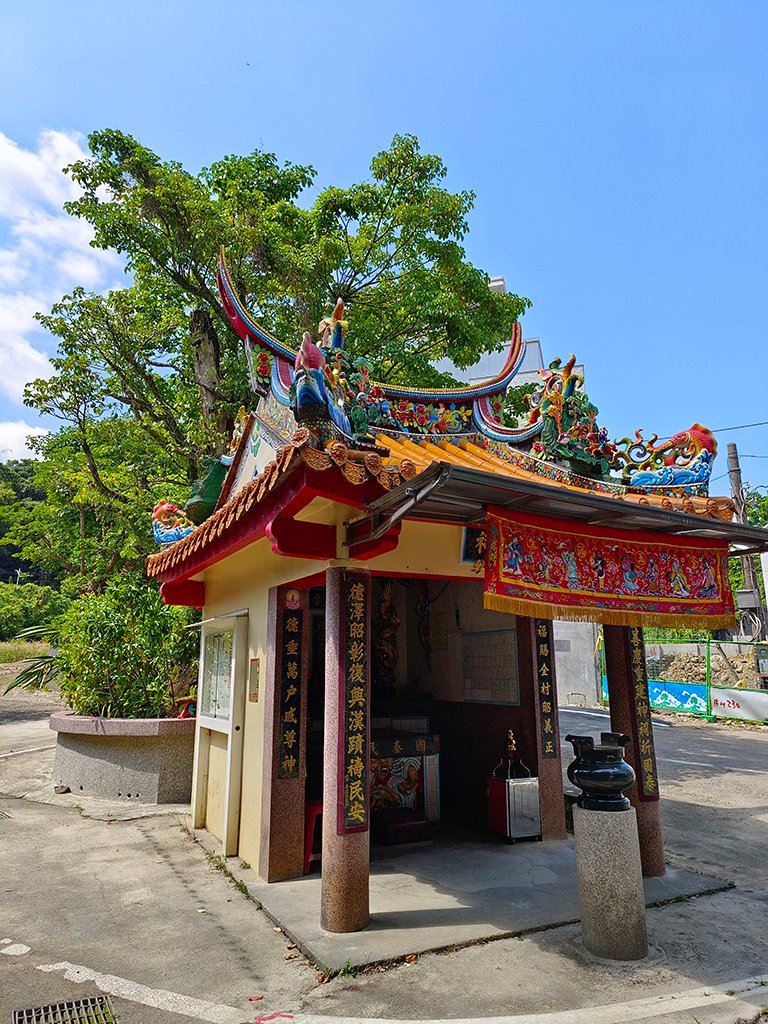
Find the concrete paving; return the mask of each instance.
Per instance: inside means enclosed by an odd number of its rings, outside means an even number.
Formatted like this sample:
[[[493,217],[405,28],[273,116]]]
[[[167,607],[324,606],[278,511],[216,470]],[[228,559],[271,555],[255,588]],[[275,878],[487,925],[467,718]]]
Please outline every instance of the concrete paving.
[[[150,809],[91,804],[73,794],[57,797],[50,790],[49,750],[21,753],[19,727],[24,726],[23,741],[35,740],[34,721],[47,740],[46,704],[31,696],[7,703],[0,696],[0,758],[0,793],[16,792],[0,799],[0,830],[0,1021],[10,1020],[12,1009],[109,992],[122,1024],[177,1024],[194,1019],[232,1024],[253,1020],[321,1024],[447,1021],[498,1024],[618,1024],[641,1019],[660,1024],[730,1024],[755,1020],[768,1001],[768,875],[764,851],[768,835],[768,730],[730,730],[682,724],[657,735],[664,763],[662,811],[672,871],[703,881],[693,868],[737,881],[737,888],[648,909],[649,957],[635,963],[606,963],[584,950],[578,923],[456,947],[453,926],[449,951],[416,954],[393,965],[345,969],[328,981],[264,912],[211,863],[175,814],[155,816]],[[394,848],[375,861],[372,890],[378,893],[374,914],[397,913],[397,885],[409,885],[448,927],[462,914],[473,914],[503,931],[506,900],[522,902],[524,885],[509,885],[513,862],[520,880],[553,865],[531,859],[545,844],[491,845],[480,855],[501,853],[507,859],[499,899],[487,898],[461,842],[429,866],[426,847]],[[319,880],[312,876],[297,883],[300,900]],[[236,859],[229,865],[253,885],[257,879]],[[399,879],[404,866],[411,881]]]
[[[400,959],[408,955],[453,948],[546,929],[578,921],[580,916],[573,842],[476,842],[440,840],[397,847],[372,849],[370,891],[371,920],[366,930],[348,934],[332,934],[320,929],[320,874],[267,885],[251,871],[242,874],[236,858],[230,858],[233,871],[247,883],[250,892],[307,956],[327,969],[338,970],[349,964],[358,967]],[[666,876],[644,880],[645,899],[647,906],[730,887],[725,880],[670,866]]]

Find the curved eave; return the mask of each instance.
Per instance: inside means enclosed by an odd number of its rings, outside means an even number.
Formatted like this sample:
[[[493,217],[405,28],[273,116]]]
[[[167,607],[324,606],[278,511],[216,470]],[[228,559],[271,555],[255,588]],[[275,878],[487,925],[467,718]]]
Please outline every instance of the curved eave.
[[[506,359],[502,370],[493,378],[465,388],[419,389],[380,384],[387,398],[408,399],[414,401],[439,401],[446,403],[475,401],[486,396],[498,394],[505,390],[519,369],[525,354],[525,347],[522,337],[522,329],[520,323],[515,323]]]
[[[493,440],[516,444],[526,442],[541,432],[543,425],[543,419],[520,428],[512,428],[504,426],[494,419],[488,399],[484,398],[475,403],[473,415],[474,421],[481,433]]]
[[[258,340],[274,353],[294,362],[296,357],[296,352],[283,344],[265,330],[254,320],[250,316],[238,298],[228,271],[222,249],[219,259],[219,272],[217,276],[217,282],[222,303],[228,318],[239,337],[244,341],[249,337]]]
[[[383,384],[379,385],[388,398],[416,401],[438,401],[446,404],[472,401],[504,391],[517,372],[524,358],[525,350],[520,323],[515,323],[506,359],[501,371],[493,378],[465,388],[451,388],[421,389]],[[244,341],[249,337],[260,342],[276,355],[288,360],[292,366],[296,357],[296,351],[283,344],[263,328],[250,316],[237,295],[226,265],[223,249],[220,253],[217,280],[221,300],[229,320],[239,337]]]

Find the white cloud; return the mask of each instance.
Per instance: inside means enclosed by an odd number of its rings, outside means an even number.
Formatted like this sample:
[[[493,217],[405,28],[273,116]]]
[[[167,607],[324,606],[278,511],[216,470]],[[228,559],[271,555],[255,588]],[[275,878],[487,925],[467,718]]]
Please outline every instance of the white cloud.
[[[26,384],[39,377],[48,378],[52,373],[52,368],[45,354],[32,346],[25,337],[4,332],[0,346],[0,390],[14,402],[23,394]]]
[[[0,422],[0,461],[22,458],[36,457],[27,446],[27,438],[31,435],[42,435],[49,432],[43,428],[31,425],[22,420]]]
[[[14,218],[19,208],[45,206],[61,207],[63,202],[76,196],[76,188],[69,178],[62,174],[63,167],[81,158],[85,152],[82,146],[82,137],[78,134],[69,135],[58,131],[44,131],[40,134],[37,152],[26,150],[0,132],[0,216]]]
[[[34,319],[35,312],[48,310],[53,303],[79,285],[97,291],[120,285],[122,276],[122,263],[115,254],[91,248],[92,231],[88,224],[64,213],[62,204],[78,195],[78,189],[63,172],[63,167],[87,155],[81,136],[57,131],[45,131],[40,134],[36,148],[27,150],[0,132],[0,390],[13,404],[20,405],[25,384],[37,377],[51,375],[48,354],[56,345]]]

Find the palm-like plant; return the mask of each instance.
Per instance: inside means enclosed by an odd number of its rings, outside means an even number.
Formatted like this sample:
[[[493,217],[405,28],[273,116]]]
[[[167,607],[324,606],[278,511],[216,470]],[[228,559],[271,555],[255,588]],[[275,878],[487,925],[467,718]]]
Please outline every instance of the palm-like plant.
[[[57,647],[59,639],[59,630],[57,626],[49,624],[30,627],[19,632],[15,639],[30,642],[45,642],[50,646],[47,653],[36,655],[20,662],[25,666],[5,689],[5,693],[17,688],[32,690],[46,689],[55,678],[59,669]]]

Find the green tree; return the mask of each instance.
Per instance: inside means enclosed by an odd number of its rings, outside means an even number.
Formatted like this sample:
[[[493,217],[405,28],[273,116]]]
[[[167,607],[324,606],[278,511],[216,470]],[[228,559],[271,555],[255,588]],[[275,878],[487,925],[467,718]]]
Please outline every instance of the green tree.
[[[46,494],[43,502],[16,502],[0,507],[0,520],[6,528],[3,543],[14,545],[22,557],[40,568],[49,578],[62,581],[62,589],[69,595],[101,591],[111,575],[117,571],[139,569],[152,546],[150,514],[153,505],[150,483],[162,474],[163,449],[148,447],[130,416],[88,421],[84,427],[87,453],[83,450],[83,435],[75,425],[67,425],[58,432],[33,440],[43,459],[35,465],[35,484]]]
[[[452,193],[443,186],[446,170],[439,157],[422,154],[413,136],[396,136],[390,148],[374,157],[369,180],[344,189],[326,188],[307,206],[299,205],[315,176],[312,168],[280,162],[268,152],[226,157],[195,174],[161,158],[128,135],[110,129],[89,136],[90,155],[67,169],[82,193],[66,209],[92,226],[95,246],[121,254],[131,279],[125,287],[100,296],[77,289],[38,318],[59,342],[52,378],[28,385],[26,404],[62,421],[62,430],[34,442],[43,464],[34,472],[47,497],[39,506],[1,510],[7,537],[29,560],[66,574],[81,593],[101,589],[114,571],[136,568],[152,545],[148,512],[161,496],[184,505],[189,484],[203,474],[207,460],[224,452],[238,406],[254,404],[240,343],[228,321],[215,284],[221,245],[240,295],[269,331],[297,347],[303,330],[312,330],[340,296],[347,302],[351,324],[346,345],[352,356],[366,356],[379,380],[431,385],[447,381],[431,364],[447,354],[459,368],[472,364],[484,352],[500,348],[529,300],[491,292],[487,275],[467,262],[462,244],[474,196],[471,192]]]
[[[66,610],[70,602],[64,597],[50,587],[27,583],[18,584],[0,583],[0,641],[12,640],[21,630],[39,626],[47,626]]]
[[[462,245],[475,195],[470,190],[452,194],[442,184],[447,171],[440,157],[421,153],[416,137],[396,135],[390,148],[373,157],[369,180],[345,189],[330,187],[322,191],[308,210],[296,201],[314,180],[313,168],[278,163],[274,155],[258,152],[245,157],[230,156],[192,176],[176,163],[167,163],[127,135],[110,129],[89,136],[92,156],[69,167],[69,172],[84,194],[66,206],[69,212],[90,222],[95,232],[94,244],[123,254],[138,284],[151,284],[152,294],[181,304],[189,314],[192,369],[212,408],[219,403],[223,367],[230,331],[215,285],[219,247],[225,246],[229,265],[243,298],[274,334],[297,344],[303,330],[312,330],[340,296],[351,308],[350,351],[370,359],[380,380],[427,384],[441,379],[429,362],[447,355],[461,368],[472,365],[483,352],[499,349],[530,300],[489,291],[489,276],[468,262]]]
[[[517,427],[526,421],[530,412],[530,407],[527,401],[527,397],[539,388],[536,383],[521,385],[509,387],[503,400],[502,413],[502,421],[506,426]]]
[[[56,577],[42,572],[39,566],[21,557],[19,546],[13,544],[7,536],[8,528],[3,512],[22,508],[26,509],[33,508],[45,499],[45,491],[35,484],[35,462],[31,459],[15,459],[0,463],[0,581],[17,583],[23,581],[42,583],[55,582]]]

